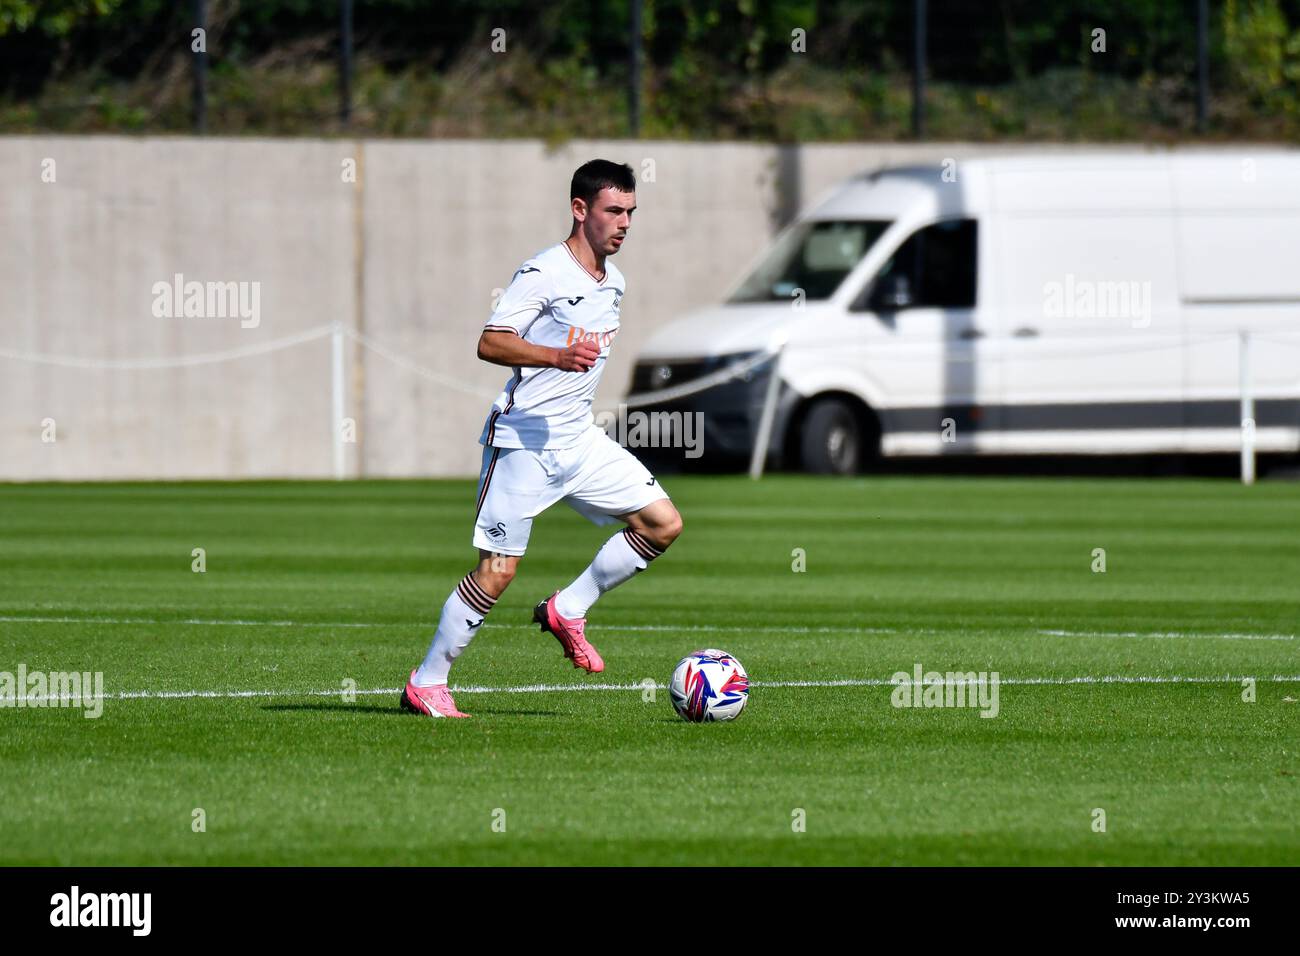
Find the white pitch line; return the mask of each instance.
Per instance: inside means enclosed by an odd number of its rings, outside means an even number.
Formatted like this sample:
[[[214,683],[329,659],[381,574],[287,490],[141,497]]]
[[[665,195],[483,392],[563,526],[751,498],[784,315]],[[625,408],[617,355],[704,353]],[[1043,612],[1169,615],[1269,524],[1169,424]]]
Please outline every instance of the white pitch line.
[[[1029,686],[1184,684],[1238,684],[1251,675],[1199,676],[1162,675],[1146,676],[1112,675],[1083,675],[1072,677],[1045,677],[999,678],[998,685]],[[105,694],[99,699],[110,700],[232,699],[306,697],[342,697],[345,692],[340,689],[325,690],[239,690],[133,691]],[[614,691],[645,691],[651,684],[640,683],[541,684],[509,686],[452,685],[451,692],[470,694],[509,694]],[[911,680],[896,683],[886,678],[845,679],[794,681],[751,681],[749,687],[770,688],[894,687],[914,684]],[[1259,683],[1300,683],[1300,675],[1273,675],[1249,678]],[[400,695],[402,687],[354,690],[348,693],[358,696]],[[42,698],[28,696],[20,699],[25,702],[78,701],[77,697]],[[984,680],[953,680],[952,685],[980,686]],[[653,683],[656,690],[666,689],[666,684]]]
[[[391,629],[396,628],[434,628],[434,622],[323,622],[279,620],[215,619],[98,618],[21,616],[0,616],[0,623],[50,623],[165,626],[169,625],[267,627]],[[818,627],[721,625],[629,625],[601,624],[599,630],[612,632],[751,633],[816,634],[820,633],[953,635],[958,632],[931,628],[912,628],[825,626]],[[1071,637],[1181,639],[1294,640],[1296,635],[1284,634],[1152,632],[1078,631],[1039,629],[1035,632],[1044,636]],[[508,630],[531,629],[533,624],[486,623],[485,628]]]
[[[1095,631],[1039,630],[1040,634],[1052,636],[1121,638],[1186,639],[1208,638],[1217,639],[1289,641],[1296,639],[1294,635],[1284,634],[1252,634],[1246,633],[1202,634],[1187,632],[1117,632]]]
[[[0,623],[50,623],[165,626],[170,625],[211,626],[358,628],[386,629],[412,627],[434,629],[437,622],[330,622],[229,619],[206,619],[104,618],[15,616],[0,616]],[[852,627],[782,627],[690,625],[602,625],[600,630],[611,631],[644,632],[666,631],[677,632],[710,632],[758,633],[770,632],[793,633],[942,633],[936,630],[910,629],[905,632],[892,628]],[[485,628],[512,630],[535,627],[532,623],[524,624],[486,623]]]

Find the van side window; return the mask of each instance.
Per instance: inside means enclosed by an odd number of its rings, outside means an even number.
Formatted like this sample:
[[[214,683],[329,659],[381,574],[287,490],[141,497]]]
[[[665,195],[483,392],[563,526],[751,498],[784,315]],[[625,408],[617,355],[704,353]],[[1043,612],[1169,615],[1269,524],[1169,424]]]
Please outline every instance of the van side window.
[[[871,308],[889,307],[890,301],[882,301],[882,294],[897,297],[900,289],[906,290],[907,307],[953,308],[974,307],[976,301],[977,224],[974,219],[944,221],[922,228],[908,238],[881,270],[873,285]]]
[[[729,299],[729,303],[789,302],[800,290],[808,301],[826,300],[833,294],[891,223],[884,221],[834,220],[809,220],[798,223],[785,232],[769,250],[757,268],[750,274]]]

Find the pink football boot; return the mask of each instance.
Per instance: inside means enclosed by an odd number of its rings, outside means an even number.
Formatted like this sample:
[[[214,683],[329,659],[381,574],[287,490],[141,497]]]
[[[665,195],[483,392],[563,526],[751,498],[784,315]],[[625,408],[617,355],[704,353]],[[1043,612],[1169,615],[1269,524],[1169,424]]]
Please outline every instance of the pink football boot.
[[[434,685],[426,687],[417,687],[413,682],[416,671],[412,670],[411,676],[401,696],[400,703],[402,709],[436,718],[465,718],[471,716],[458,710],[450,694],[446,685]]]
[[[540,624],[542,631],[552,633],[563,647],[566,658],[572,660],[575,666],[597,674],[604,670],[604,663],[598,652],[585,638],[585,618],[567,619],[557,613],[555,606],[557,591],[548,599],[538,604],[534,611],[534,621]]]

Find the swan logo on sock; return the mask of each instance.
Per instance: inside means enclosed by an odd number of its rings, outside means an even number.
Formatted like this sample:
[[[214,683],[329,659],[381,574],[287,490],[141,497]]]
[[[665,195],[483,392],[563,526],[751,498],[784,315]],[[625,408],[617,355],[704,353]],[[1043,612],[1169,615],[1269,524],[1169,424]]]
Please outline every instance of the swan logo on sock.
[[[477,621],[474,621],[470,619],[466,619],[466,624],[468,628],[473,629],[478,627],[483,624],[485,619],[481,619]]]

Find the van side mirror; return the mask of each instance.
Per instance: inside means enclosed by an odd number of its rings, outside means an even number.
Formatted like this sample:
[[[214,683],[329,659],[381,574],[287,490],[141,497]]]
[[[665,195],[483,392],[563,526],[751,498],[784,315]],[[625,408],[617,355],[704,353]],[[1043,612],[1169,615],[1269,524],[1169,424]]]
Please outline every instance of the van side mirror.
[[[896,311],[910,307],[914,301],[908,277],[901,273],[895,273],[884,278],[871,293],[870,306],[877,311]]]

